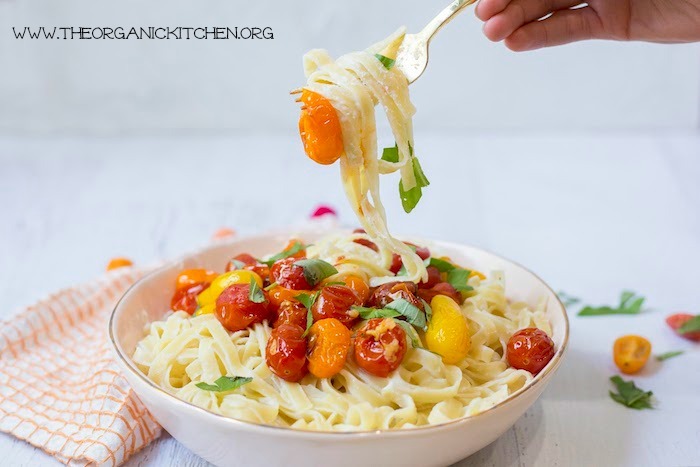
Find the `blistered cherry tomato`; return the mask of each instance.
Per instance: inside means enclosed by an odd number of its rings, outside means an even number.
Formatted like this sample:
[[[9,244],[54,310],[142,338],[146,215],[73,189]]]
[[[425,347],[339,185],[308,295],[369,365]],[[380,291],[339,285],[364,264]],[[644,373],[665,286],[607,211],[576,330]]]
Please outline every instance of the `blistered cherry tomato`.
[[[680,333],[679,330],[682,326],[690,320],[696,316],[686,313],[677,313],[666,318],[666,322],[679,336],[696,342],[700,342],[700,331],[695,331],[683,333]]]
[[[203,269],[188,269],[180,272],[176,279],[176,289],[186,288],[199,283],[210,283],[219,276],[219,273]]]
[[[613,351],[613,358],[616,365],[622,373],[633,374],[638,372],[644,367],[650,356],[652,347],[650,342],[646,338],[635,335],[627,335],[619,338],[614,342]]]
[[[238,331],[244,329],[253,324],[261,322],[269,317],[268,307],[268,300],[258,303],[249,300],[250,284],[236,284],[228,287],[220,294],[216,301],[216,307],[215,314],[224,327],[232,332]]]
[[[401,269],[402,265],[403,265],[401,256],[393,252],[392,257],[392,262],[389,269],[393,274],[397,274]]]
[[[210,286],[209,282],[204,282],[200,283],[191,284],[188,286],[180,288],[173,294],[171,301],[171,310],[178,311],[180,310],[185,311],[191,315],[197,310],[197,295]]]
[[[271,269],[272,280],[280,286],[290,289],[299,290],[309,290],[313,288],[307,281],[304,274],[304,269],[300,266],[295,265],[297,258],[291,258],[282,259],[274,263]]]
[[[423,302],[415,295],[418,291],[416,284],[412,282],[391,282],[377,287],[373,292],[367,302],[368,306],[378,308],[383,308],[395,300],[400,299],[404,299],[421,310],[424,310]]]
[[[392,318],[375,318],[369,320],[357,333],[354,344],[355,359],[359,367],[372,374],[381,377],[386,377],[400,366],[407,350],[406,335],[404,331]]]
[[[422,246],[418,246],[412,243],[406,242],[404,242],[405,244],[415,248],[415,253],[423,260],[427,260],[430,256],[430,252],[428,248]]]
[[[342,131],[339,119],[335,109],[329,100],[317,93],[304,89],[301,96],[302,110],[299,122],[299,131],[305,151],[309,158],[320,164],[326,165],[334,163],[343,154],[344,148]]]
[[[441,280],[441,276],[440,272],[436,267],[432,266],[428,266],[426,269],[428,274],[428,278],[427,282],[422,282],[418,283],[418,289],[428,289],[433,287],[438,284]]]
[[[356,293],[350,287],[339,285],[330,285],[322,288],[318,297],[312,307],[314,322],[328,318],[335,318],[349,328],[358,319],[358,313],[350,308],[354,305],[361,305],[362,302]]]
[[[284,301],[297,301],[296,297],[302,294],[310,295],[314,292],[307,290],[298,290],[290,289],[283,287],[279,286],[275,286],[269,291],[268,295],[270,302],[270,308],[274,311],[278,310]]]
[[[434,297],[438,295],[444,295],[449,297],[459,304],[461,304],[463,300],[459,292],[450,284],[446,282],[440,282],[429,289],[423,289],[418,290],[418,296],[427,302],[431,302]]]
[[[554,344],[550,337],[543,331],[537,328],[525,328],[514,333],[508,341],[506,354],[508,362],[512,368],[523,369],[535,374],[540,372],[554,356]]]
[[[277,313],[277,317],[274,323],[274,327],[278,327],[283,324],[293,324],[301,327],[305,329],[307,322],[307,310],[305,306],[299,302],[286,300],[282,302]]]
[[[285,323],[272,330],[271,334],[266,347],[266,362],[271,371],[279,377],[290,382],[298,382],[308,373],[306,356],[307,348],[307,344],[306,339],[302,336],[304,332],[304,328],[293,324]]]
[[[380,251],[379,250],[378,246],[373,242],[367,239],[361,238],[353,240],[353,242],[364,246],[371,249],[376,252]]]
[[[258,260],[250,254],[246,253],[242,253],[235,256],[229,262],[226,267],[226,272],[233,270],[238,269],[234,263],[236,261],[241,263],[245,266],[253,266],[258,264]]]
[[[370,290],[368,284],[360,276],[350,275],[345,277],[344,281],[346,286],[353,290],[356,294],[360,301],[360,305],[364,303],[368,299],[370,294]]]
[[[351,346],[351,331],[337,319],[331,318],[315,321],[309,330],[308,349],[307,354],[309,371],[315,376],[319,378],[329,378],[340,372],[344,366]]]

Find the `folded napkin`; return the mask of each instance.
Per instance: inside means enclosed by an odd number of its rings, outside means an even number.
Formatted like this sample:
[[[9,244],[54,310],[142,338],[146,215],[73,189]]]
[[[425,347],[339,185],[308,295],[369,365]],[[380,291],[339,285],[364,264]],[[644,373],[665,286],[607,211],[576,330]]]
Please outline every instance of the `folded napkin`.
[[[94,281],[58,292],[0,323],[0,429],[32,444],[70,465],[118,465],[159,436],[161,429],[134,394],[114,362],[108,335],[108,319],[117,301],[130,285],[143,275],[146,270],[128,267],[115,270]]]

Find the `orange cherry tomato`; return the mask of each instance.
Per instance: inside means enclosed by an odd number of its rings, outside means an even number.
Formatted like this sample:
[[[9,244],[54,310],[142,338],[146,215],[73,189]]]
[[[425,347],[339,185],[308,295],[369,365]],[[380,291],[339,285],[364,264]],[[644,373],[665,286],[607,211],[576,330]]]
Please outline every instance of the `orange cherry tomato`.
[[[340,372],[344,366],[351,346],[351,331],[337,319],[332,318],[328,318],[315,322],[309,330],[308,349],[307,355],[309,371],[315,376],[319,378],[329,378]]]
[[[225,328],[232,332],[238,331],[244,329],[253,324],[261,322],[269,317],[267,300],[257,303],[249,300],[250,284],[234,284],[225,289],[216,300],[216,306],[215,313],[218,319]]]
[[[405,331],[391,318],[375,318],[369,320],[358,332],[354,343],[355,359],[358,365],[366,371],[377,376],[386,377],[400,366],[407,350]]]
[[[178,311],[185,311],[191,315],[196,311],[198,305],[197,302],[197,295],[209,287],[209,282],[201,282],[197,283],[194,283],[177,289],[171,299],[171,310]]]
[[[360,300],[360,304],[365,303],[369,297],[370,291],[368,284],[360,277],[355,275],[349,275],[344,279],[345,285],[349,288],[353,290]]]
[[[302,337],[304,332],[304,328],[293,324],[285,323],[272,330],[272,331],[266,347],[266,362],[271,371],[279,377],[290,382],[298,382],[308,373],[306,356],[307,346],[306,338]]]
[[[554,356],[554,344],[550,337],[543,331],[537,328],[525,328],[514,333],[509,340],[507,344],[506,355],[509,365],[517,369],[523,369],[528,371],[533,374],[539,373]]]
[[[133,262],[129,259],[124,257],[118,257],[111,259],[106,268],[107,272],[118,268],[132,266]]]
[[[292,238],[286,246],[283,251],[286,252],[290,251],[297,243],[303,243],[301,240]],[[302,249],[288,257],[300,259],[306,258],[306,249]]]
[[[627,335],[619,338],[615,341],[613,348],[613,358],[616,365],[622,373],[631,374],[639,372],[645,365],[648,360],[651,353],[652,347],[651,343],[645,338],[637,335]]]
[[[270,304],[271,309],[275,311],[279,309],[284,301],[296,301],[296,297],[302,294],[310,295],[314,292],[307,290],[296,290],[283,287],[278,285],[272,288],[268,293]]]
[[[299,122],[299,131],[305,151],[309,158],[320,164],[327,165],[334,163],[343,154],[344,148],[341,125],[336,111],[329,100],[317,93],[304,89],[301,96],[302,110]]]
[[[176,290],[188,287],[198,283],[210,283],[219,276],[219,273],[203,269],[188,269],[180,272],[176,279]]]

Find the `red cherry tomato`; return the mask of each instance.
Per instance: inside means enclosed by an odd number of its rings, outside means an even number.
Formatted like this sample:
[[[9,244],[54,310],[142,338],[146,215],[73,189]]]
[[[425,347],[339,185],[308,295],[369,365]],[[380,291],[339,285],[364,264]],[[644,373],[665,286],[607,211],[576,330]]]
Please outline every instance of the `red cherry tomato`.
[[[412,243],[407,242],[403,242],[407,245],[411,246],[415,248],[415,252],[421,259],[425,260],[429,258],[430,256],[430,252],[428,248],[422,246],[418,246]]]
[[[275,320],[274,327],[278,327],[284,324],[293,324],[305,329],[307,322],[307,310],[305,306],[299,302],[287,300],[282,302],[277,313],[277,319]]]
[[[367,301],[368,307],[383,308],[395,300],[400,299],[404,299],[424,312],[424,307],[423,302],[415,295],[418,291],[416,284],[412,282],[392,282],[380,286],[375,289]]]
[[[239,261],[245,265],[243,269],[254,272],[260,276],[266,284],[269,280],[270,276],[270,268],[265,264],[257,262],[259,261],[251,255],[246,253],[235,256],[231,261],[227,262],[226,271],[227,272],[237,269],[234,261]]]
[[[550,337],[543,331],[537,328],[527,328],[518,331],[512,335],[507,344],[507,359],[511,367],[519,369],[523,369],[535,374],[540,372],[554,356],[554,344]]]
[[[307,348],[307,344],[306,339],[302,336],[304,332],[304,328],[293,324],[285,323],[272,330],[271,334],[266,347],[266,362],[271,371],[279,377],[290,382],[298,382],[308,373],[306,356]]]
[[[677,332],[681,328],[685,323],[694,318],[695,316],[687,313],[677,313],[666,318],[667,323],[679,336],[696,342],[700,342],[700,331],[696,331],[684,333]]]
[[[436,267],[432,266],[428,266],[426,269],[428,274],[428,278],[427,282],[421,282],[417,285],[419,289],[429,289],[433,287],[438,284],[441,280],[441,273]]]
[[[390,267],[390,271],[394,274],[397,274],[400,270],[402,266],[403,265],[401,256],[395,253],[393,253],[392,258],[392,262]]]
[[[378,246],[373,242],[369,240],[362,238],[358,239],[353,240],[353,242],[364,246],[371,249],[376,252],[380,251],[379,250]]]
[[[354,344],[355,359],[359,367],[372,374],[381,377],[386,377],[400,366],[407,350],[406,335],[402,328],[393,320],[389,318],[375,318],[368,321],[357,333]]]
[[[355,292],[354,290],[346,286],[338,285],[330,285],[322,288],[318,297],[312,307],[314,322],[329,318],[335,318],[348,328],[357,320],[358,314],[350,309],[353,305],[358,306],[362,305],[362,301]]]
[[[310,290],[313,288],[307,281],[304,274],[304,269],[300,266],[296,266],[295,263],[298,259],[289,257],[291,258],[281,259],[274,263],[271,269],[272,280],[282,287],[297,290]]]
[[[244,329],[253,324],[261,322],[269,317],[267,298],[263,303],[253,302],[249,300],[250,284],[236,284],[230,286],[223,291],[216,301],[216,307],[215,314],[224,327],[232,332],[238,331]]]
[[[431,302],[433,297],[437,295],[444,295],[449,297],[453,299],[456,303],[460,304],[462,303],[462,299],[458,291],[450,284],[446,282],[440,282],[429,289],[422,289],[418,290],[419,297],[429,303]]]
[[[197,283],[186,286],[177,290],[172,297],[171,302],[171,309],[177,311],[181,310],[185,311],[191,315],[196,311],[197,305],[197,300],[196,302],[197,295],[209,287],[209,282],[204,282],[200,283]]]

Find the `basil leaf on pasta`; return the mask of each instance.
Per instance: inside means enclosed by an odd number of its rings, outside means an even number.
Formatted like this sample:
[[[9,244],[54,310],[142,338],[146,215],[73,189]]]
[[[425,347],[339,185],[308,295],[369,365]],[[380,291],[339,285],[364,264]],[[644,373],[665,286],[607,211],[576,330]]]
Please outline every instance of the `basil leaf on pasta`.
[[[303,268],[306,281],[313,287],[326,278],[338,273],[337,269],[329,263],[320,259],[303,259],[295,262],[294,264]]]
[[[249,297],[249,301],[256,303],[261,303],[265,302],[265,296],[263,292],[258,285],[254,278],[251,278],[250,282]]]
[[[320,291],[310,294],[303,293],[294,297],[297,300],[304,305],[307,309],[306,329],[302,335],[303,338],[308,334],[309,330],[313,323],[313,316],[312,309],[313,305],[317,299],[320,294]]]
[[[307,247],[302,243],[296,240],[293,245],[288,249],[270,257],[269,259],[265,260],[260,260],[260,262],[265,264],[271,266],[277,261],[290,257],[303,250]]]
[[[399,298],[393,301],[384,307],[396,311],[402,315],[412,325],[421,329],[426,329],[427,327],[425,313],[414,305],[404,299]]]
[[[429,324],[432,318],[432,309],[429,303],[425,300],[421,299],[424,305],[426,320]]]
[[[386,69],[390,69],[394,66],[395,62],[395,59],[392,59],[385,56],[377,53],[375,56],[384,66]]]
[[[457,291],[468,292],[473,290],[473,288],[467,284],[471,271],[464,269],[458,268],[454,268],[448,272],[447,278],[447,282],[454,287]]]
[[[212,384],[202,382],[194,384],[200,389],[215,392],[221,392],[232,391],[252,381],[253,377],[242,377],[236,376],[232,377],[228,376],[222,376]]]
[[[393,147],[388,147],[383,149],[382,155],[381,159],[387,161],[387,162],[398,163],[399,159],[398,146],[396,145]]]
[[[362,319],[385,318],[391,318],[401,316],[401,313],[395,310],[383,308],[384,309],[362,307],[358,306],[353,306],[352,309],[357,311],[359,315]]]
[[[432,266],[437,268],[439,272],[448,272],[456,268],[453,264],[447,261],[432,257],[431,257],[423,262],[428,266]]]
[[[421,340],[414,327],[407,322],[399,319],[394,318],[394,322],[402,328],[406,334],[411,344],[415,348],[423,348]]]

